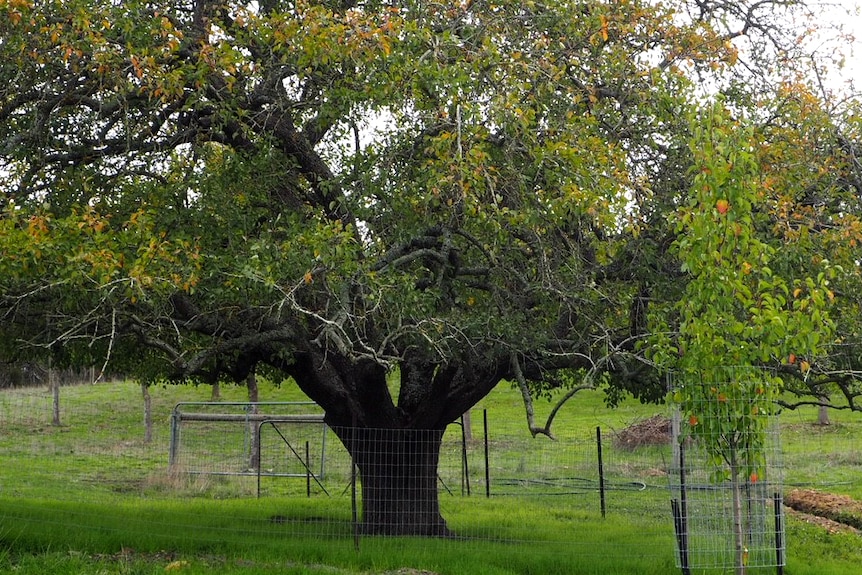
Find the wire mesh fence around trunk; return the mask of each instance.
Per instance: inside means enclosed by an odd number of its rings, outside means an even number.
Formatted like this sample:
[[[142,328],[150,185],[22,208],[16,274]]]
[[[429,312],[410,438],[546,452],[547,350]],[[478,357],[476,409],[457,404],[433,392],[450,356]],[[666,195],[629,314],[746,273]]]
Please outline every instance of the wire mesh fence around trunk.
[[[360,477],[362,508],[360,526],[363,533],[377,535],[409,535],[446,537],[451,534],[441,513],[438,494],[438,465],[443,434],[445,430],[373,429],[352,427],[333,429],[351,455]]]
[[[756,569],[775,569],[780,573],[785,563],[785,546],[782,499],[783,483],[783,465],[777,416],[769,414],[766,425],[756,429],[748,429],[745,425],[715,426],[714,431],[695,433],[692,428],[702,424],[694,414],[687,419],[674,412],[674,454],[672,467],[668,476],[672,493],[672,509],[678,549],[677,564],[685,575],[692,569],[732,570],[738,575],[742,575]],[[732,398],[717,392],[700,394],[719,405],[701,405],[702,412],[720,413],[725,409],[728,414],[750,412],[753,404],[743,396]],[[705,385],[716,391],[735,382],[687,382],[686,385]],[[759,437],[752,439],[748,433],[759,433]]]

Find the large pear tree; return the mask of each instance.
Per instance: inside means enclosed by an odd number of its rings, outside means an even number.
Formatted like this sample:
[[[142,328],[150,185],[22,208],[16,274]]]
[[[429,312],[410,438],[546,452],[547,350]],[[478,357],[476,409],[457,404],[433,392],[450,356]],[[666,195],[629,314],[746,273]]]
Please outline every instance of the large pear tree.
[[[684,202],[690,187],[687,116],[700,80],[708,87],[729,86],[736,95],[759,83],[757,58],[793,55],[778,26],[793,5],[783,0],[678,2],[482,0],[450,2],[162,0],[0,0],[0,354],[11,360],[50,355],[56,364],[96,365],[149,379],[241,380],[264,368],[292,378],[319,405],[357,463],[363,484],[363,524],[370,533],[447,535],[435,492],[438,449],[445,427],[505,379],[521,385],[533,433],[550,433],[533,422],[529,399],[537,392],[601,380],[645,398],[661,396],[661,378],[642,354],[651,300],[671,301],[685,278],[668,252],[673,234],[664,215]]]
[[[785,97],[773,101],[770,107],[771,121],[763,124],[759,137],[773,144],[762,148],[761,162],[767,171],[765,181],[771,193],[769,226],[774,243],[781,248],[774,263],[777,272],[784,276],[791,270],[813,270],[827,265],[832,267],[835,276],[826,297],[833,308],[831,315],[836,333],[826,353],[818,357],[806,353],[803,345],[787,349],[778,371],[784,377],[786,395],[779,399],[781,406],[794,409],[805,404],[821,406],[820,422],[828,423],[828,409],[862,411],[862,356],[859,352],[860,336],[862,268],[862,124],[859,111],[862,99],[858,96],[832,101],[817,96],[817,91],[793,83],[783,90]],[[801,292],[794,290],[792,300],[800,300]],[[825,342],[811,340],[810,344],[819,345]]]

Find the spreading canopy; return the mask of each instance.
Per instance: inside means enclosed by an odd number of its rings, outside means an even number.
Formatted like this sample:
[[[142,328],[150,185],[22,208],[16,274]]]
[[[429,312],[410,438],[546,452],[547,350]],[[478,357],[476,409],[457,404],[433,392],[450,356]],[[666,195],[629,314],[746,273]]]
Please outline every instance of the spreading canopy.
[[[644,346],[650,326],[661,325],[673,336],[680,326],[676,303],[690,280],[671,247],[678,233],[666,217],[688,203],[693,183],[688,112],[708,90],[725,91],[736,110],[759,123],[757,102],[769,99],[776,70],[793,72],[784,60],[799,45],[779,27],[795,4],[782,0],[669,2],[572,0],[548,3],[517,0],[388,3],[320,0],[237,2],[229,0],[0,0],[0,291],[0,355],[13,360],[49,354],[57,364],[101,364],[148,379],[242,380],[255,370],[272,369],[290,377],[326,411],[326,419],[356,460],[363,482],[363,524],[374,533],[448,534],[436,500],[436,461],[444,428],[506,378],[520,384],[529,409],[532,394],[607,378],[614,398],[625,389],[645,398],[662,397],[665,387]],[[532,432],[550,432],[531,421]]]
[[[109,357],[155,376],[241,379],[260,363],[290,373],[316,399],[350,422],[355,381],[401,366],[403,412],[414,412],[439,385],[460,398],[450,409],[444,399],[422,425],[441,425],[512,372],[513,360],[527,377],[541,380],[544,370],[590,366],[631,337],[625,306],[632,295],[612,266],[618,232],[624,227],[631,155],[654,156],[654,139],[678,111],[679,102],[668,95],[682,79],[645,62],[649,56],[675,50],[662,36],[672,16],[633,2],[611,7],[574,3],[551,7],[513,2],[408,6],[262,3],[259,7],[203,1],[171,3],[5,2],[2,129],[4,176],[4,323],[15,351],[41,346],[77,361]],[[696,33],[680,29],[676,43]]]
[[[687,111],[698,91],[692,82],[733,93],[742,108],[768,91],[766,58],[786,57],[796,46],[780,28],[787,2],[721,2],[674,3],[569,1],[550,4],[503,0],[458,3],[240,2],[197,0],[143,2],[5,0],[2,4],[0,143],[3,168],[1,295],[5,356],[48,353],[65,363],[113,363],[116,369],[150,378],[241,379],[264,366],[290,376],[326,410],[331,423],[439,429],[507,378],[521,383],[525,392],[573,385],[584,375],[609,374],[617,387],[651,398],[664,391],[642,349],[651,302],[678,298],[686,279],[669,248],[675,234],[665,215],[683,203],[690,188]],[[394,398],[386,376],[397,368],[399,388]]]

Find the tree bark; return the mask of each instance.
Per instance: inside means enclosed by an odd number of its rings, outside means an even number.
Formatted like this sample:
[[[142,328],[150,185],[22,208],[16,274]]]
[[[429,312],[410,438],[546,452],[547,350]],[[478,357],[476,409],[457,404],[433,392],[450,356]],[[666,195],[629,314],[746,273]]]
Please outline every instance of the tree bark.
[[[60,395],[61,380],[59,372],[53,368],[49,359],[48,375],[49,381],[49,385],[52,395],[52,426],[61,426]]]
[[[250,444],[249,468],[257,470],[260,464],[259,455],[260,434],[259,433],[259,422],[255,421],[250,421],[248,425],[251,439]],[[259,401],[259,390],[255,372],[251,371],[247,377],[248,400],[250,403],[249,410],[249,414],[254,415],[260,412],[257,404]]]
[[[443,430],[385,429],[371,429],[350,427],[334,430],[351,455],[359,471],[361,482],[362,509],[361,528],[363,533],[373,535],[422,536],[447,537],[452,535],[440,512],[437,485],[437,470]]]
[[[828,395],[824,395],[819,398],[822,403],[819,405],[818,412],[818,425],[825,426],[830,425],[829,411],[827,405],[829,401]]]
[[[152,440],[153,427],[152,412],[152,405],[151,396],[149,390],[149,384],[142,381],[141,383],[141,387],[144,404],[144,422],[145,428],[144,443],[149,444]]]

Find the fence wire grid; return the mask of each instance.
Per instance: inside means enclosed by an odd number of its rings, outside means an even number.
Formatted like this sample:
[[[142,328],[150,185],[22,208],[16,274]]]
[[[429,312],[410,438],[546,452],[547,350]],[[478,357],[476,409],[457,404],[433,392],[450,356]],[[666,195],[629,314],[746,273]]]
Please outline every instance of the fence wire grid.
[[[314,405],[258,405],[253,413],[243,402],[180,406],[181,412],[232,416],[176,419],[176,401],[153,405],[151,441],[144,441],[140,388],[130,383],[64,387],[61,396],[61,425],[51,425],[55,407],[51,393],[43,388],[0,390],[0,521],[43,521],[50,525],[76,525],[89,506],[115,496],[120,506],[125,498],[218,500],[225,503],[225,535],[250,533],[266,537],[294,535],[351,539],[355,534],[351,507],[353,462],[335,432],[318,421],[321,413]],[[620,430],[602,429],[553,441],[511,433],[512,424],[495,419],[494,411],[473,410],[471,421],[450,425],[441,438],[435,481],[439,508],[450,529],[461,538],[529,542],[538,536],[532,521],[539,514],[548,525],[541,536],[559,541],[571,553],[593,554],[595,549],[578,541],[579,517],[600,515],[647,520],[653,535],[675,537],[671,501],[680,499],[678,456],[672,448],[670,418],[660,414],[641,423],[663,441],[633,439]],[[773,462],[779,468],[768,479],[747,487],[744,503],[756,511],[748,527],[749,561],[766,565],[770,548],[775,562],[782,561],[767,540],[775,533],[774,496],[784,486],[849,489],[862,482],[862,453],[849,425],[820,430],[789,414],[784,416],[780,433],[793,435],[794,451],[783,454],[778,444],[779,430],[775,427]],[[713,534],[726,528],[727,498],[698,463],[697,450],[690,448],[685,463],[690,540],[689,560],[705,566],[725,562],[727,539]],[[646,531],[644,540],[626,542],[628,553],[665,558],[673,554],[673,549],[657,549]],[[240,521],[231,507],[232,500],[266,507],[265,521]],[[50,518],[32,518],[26,502],[48,497],[64,503]],[[122,529],[157,530],[160,518],[131,516]],[[501,498],[524,503],[505,518],[488,520]],[[700,559],[693,550],[705,540],[707,550]],[[361,505],[362,478],[355,485]],[[189,524],[196,522],[190,509]]]

